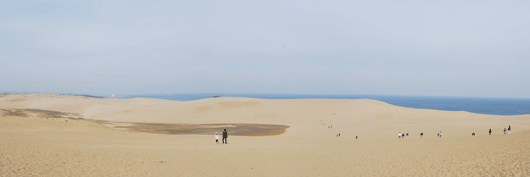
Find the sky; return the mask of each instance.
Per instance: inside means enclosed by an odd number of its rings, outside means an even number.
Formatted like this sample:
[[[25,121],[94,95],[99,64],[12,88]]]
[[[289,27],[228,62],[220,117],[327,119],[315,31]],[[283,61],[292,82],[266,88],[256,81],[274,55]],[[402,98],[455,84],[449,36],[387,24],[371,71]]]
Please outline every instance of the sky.
[[[2,2],[0,6],[0,92],[30,92],[79,93],[97,95],[110,95],[174,93],[247,93],[395,95],[530,98],[530,1],[491,1],[487,0],[453,1],[417,1],[401,0],[379,1],[306,1],[227,1],[223,0],[185,1],[76,1],[58,0],[36,1],[17,0]]]

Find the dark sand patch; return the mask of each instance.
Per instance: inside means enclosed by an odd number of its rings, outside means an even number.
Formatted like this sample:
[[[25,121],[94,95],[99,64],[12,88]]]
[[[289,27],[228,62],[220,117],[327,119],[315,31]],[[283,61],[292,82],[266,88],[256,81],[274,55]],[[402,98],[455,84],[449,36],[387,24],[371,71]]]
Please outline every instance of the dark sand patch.
[[[0,115],[5,116],[12,116],[25,117],[34,116],[44,118],[61,118],[78,119],[82,119],[79,114],[72,113],[68,113],[56,111],[47,110],[35,109],[0,109],[3,113]]]
[[[63,118],[79,120],[81,119],[92,122],[104,125],[110,128],[120,130],[125,130],[135,132],[141,132],[165,134],[188,134],[213,135],[217,132],[221,135],[224,129],[226,129],[229,135],[248,136],[266,136],[283,134],[289,126],[284,125],[266,124],[239,124],[235,123],[225,124],[178,124],[156,123],[117,122],[100,120],[84,119],[78,114],[55,111],[36,109],[0,109],[0,116],[10,116],[25,117],[34,116],[42,118]]]
[[[117,129],[127,130],[135,132],[145,132],[149,133],[170,134],[190,134],[213,135],[217,132],[220,136],[225,128],[229,135],[248,136],[260,136],[279,135],[285,132],[289,126],[284,125],[266,124],[178,124],[156,123],[133,123],[101,121],[96,121],[102,124]]]

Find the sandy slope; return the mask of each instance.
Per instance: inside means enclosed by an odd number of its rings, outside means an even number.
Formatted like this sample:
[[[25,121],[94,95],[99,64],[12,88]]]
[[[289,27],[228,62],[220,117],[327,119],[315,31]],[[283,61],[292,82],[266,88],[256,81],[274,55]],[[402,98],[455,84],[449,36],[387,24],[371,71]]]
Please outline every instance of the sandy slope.
[[[44,109],[82,114],[84,118],[133,122],[204,123],[261,123],[282,124],[291,126],[286,133],[278,136],[251,137],[231,136],[228,145],[216,145],[212,136],[184,136],[137,133],[113,130],[87,121],[51,119],[32,117],[0,117],[0,176],[24,176],[28,175],[47,176],[199,176],[353,176],[492,176],[530,176],[530,131],[530,115],[512,116],[495,116],[458,112],[423,110],[399,107],[372,100],[266,100],[242,98],[216,98],[186,102],[146,99],[119,100],[115,99],[100,99],[42,94],[0,96],[0,108],[25,108]],[[511,135],[503,135],[501,130],[509,124],[514,128]],[[412,134],[404,139],[396,139],[399,131]],[[436,132],[441,131],[445,134],[443,138],[436,137]],[[489,128],[494,130],[493,136],[486,135]],[[424,131],[425,137],[420,139],[418,133]],[[478,133],[474,138],[470,136],[471,132]],[[341,137],[336,137],[336,133],[341,133]]]

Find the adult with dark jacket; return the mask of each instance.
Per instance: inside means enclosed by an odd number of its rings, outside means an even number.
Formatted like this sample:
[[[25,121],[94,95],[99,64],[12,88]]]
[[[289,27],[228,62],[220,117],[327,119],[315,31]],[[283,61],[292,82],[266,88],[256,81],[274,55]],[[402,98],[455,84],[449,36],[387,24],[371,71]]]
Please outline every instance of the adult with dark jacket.
[[[493,130],[489,129],[489,135],[491,135],[492,131]]]
[[[228,135],[226,129],[224,129],[223,134],[223,139],[222,137],[223,144],[226,144],[227,143],[227,139]]]

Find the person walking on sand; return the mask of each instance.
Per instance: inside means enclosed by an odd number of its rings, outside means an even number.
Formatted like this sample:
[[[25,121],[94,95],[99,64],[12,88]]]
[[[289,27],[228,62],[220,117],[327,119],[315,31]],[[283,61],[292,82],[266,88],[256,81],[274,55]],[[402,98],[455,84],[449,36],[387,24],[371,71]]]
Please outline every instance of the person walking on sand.
[[[227,139],[228,135],[226,129],[224,129],[223,133],[223,137],[222,138],[223,144],[227,144]]]
[[[215,136],[216,144],[218,144],[218,140],[219,136],[217,132],[216,132]]]
[[[508,134],[510,134],[511,128],[511,126],[509,124],[508,130]]]
[[[398,138],[401,138],[401,132],[398,133]]]
[[[492,131],[493,130],[489,129],[489,135],[491,135]]]
[[[423,136],[423,132],[420,133],[420,138],[424,137]]]
[[[504,134],[506,134],[507,129],[505,127],[503,131],[504,131]]]

